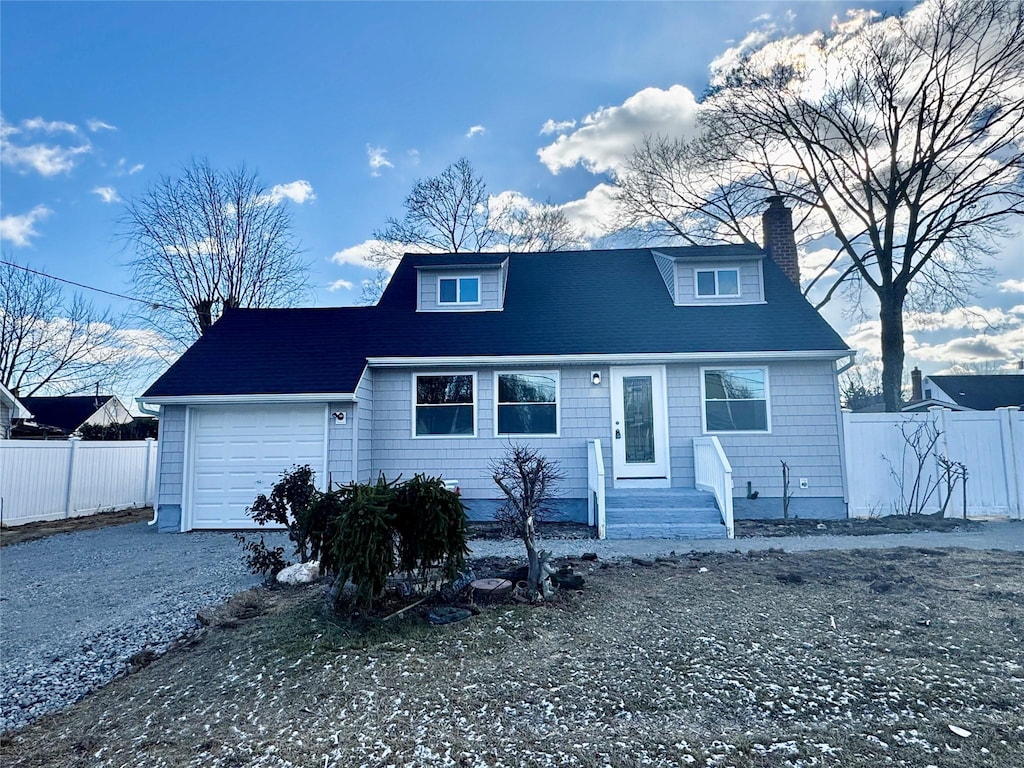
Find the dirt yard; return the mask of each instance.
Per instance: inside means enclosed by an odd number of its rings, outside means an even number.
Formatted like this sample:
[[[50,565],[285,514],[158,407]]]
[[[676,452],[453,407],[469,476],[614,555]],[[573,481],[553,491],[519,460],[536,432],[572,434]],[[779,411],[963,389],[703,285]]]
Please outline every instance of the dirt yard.
[[[116,511],[52,521],[29,523],[17,526],[0,526],[0,547],[38,539],[57,534],[88,530],[114,525],[128,524],[153,518],[153,509],[148,507],[137,509]]]
[[[754,768],[781,766],[901,766],[951,768],[1024,766],[1024,556],[1015,553],[903,548],[871,551],[692,555],[648,565],[574,564],[587,578],[585,589],[549,606],[491,605],[464,623],[434,628],[416,615],[363,629],[323,612],[322,586],[269,593],[244,605],[242,614],[275,608],[271,614],[210,629],[198,643],[172,652],[58,714],[4,739],[0,751],[3,766],[438,766],[684,766]]]

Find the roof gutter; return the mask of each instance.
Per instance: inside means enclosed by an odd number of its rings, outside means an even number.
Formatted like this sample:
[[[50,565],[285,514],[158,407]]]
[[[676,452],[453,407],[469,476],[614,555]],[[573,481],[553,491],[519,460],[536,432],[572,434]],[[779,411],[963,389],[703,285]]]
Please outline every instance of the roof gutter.
[[[808,360],[837,360],[855,354],[848,350],[809,350],[805,351],[647,353],[607,354],[527,355],[492,356],[383,357],[371,357],[366,360],[369,367],[384,368],[430,366],[513,365],[604,364],[609,365],[621,364],[654,363],[758,362]]]
[[[841,367],[837,369],[836,374],[839,375],[845,372],[851,368],[856,362],[856,352],[852,350],[849,354],[849,360],[846,364]]]
[[[145,397],[137,398],[142,409],[141,401],[162,406],[170,405],[243,404],[253,404],[345,402],[357,402],[354,393],[327,393],[275,393],[220,395],[213,394]]]

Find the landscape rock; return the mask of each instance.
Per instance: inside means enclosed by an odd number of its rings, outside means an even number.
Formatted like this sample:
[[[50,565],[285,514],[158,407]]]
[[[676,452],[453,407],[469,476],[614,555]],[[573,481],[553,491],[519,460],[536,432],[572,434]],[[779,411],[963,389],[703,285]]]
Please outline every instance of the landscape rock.
[[[289,566],[280,571],[276,576],[278,583],[285,585],[297,585],[310,583],[318,579],[320,575],[319,563],[315,561],[310,561],[305,563],[301,563]]]

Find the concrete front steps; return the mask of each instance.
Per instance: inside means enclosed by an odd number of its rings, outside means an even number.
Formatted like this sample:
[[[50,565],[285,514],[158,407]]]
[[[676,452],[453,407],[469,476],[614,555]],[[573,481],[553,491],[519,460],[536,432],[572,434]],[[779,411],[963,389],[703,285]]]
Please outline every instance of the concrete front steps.
[[[726,529],[713,494],[692,488],[673,488],[669,489],[610,489],[606,491],[606,539],[670,538],[675,539],[690,539],[727,538]]]

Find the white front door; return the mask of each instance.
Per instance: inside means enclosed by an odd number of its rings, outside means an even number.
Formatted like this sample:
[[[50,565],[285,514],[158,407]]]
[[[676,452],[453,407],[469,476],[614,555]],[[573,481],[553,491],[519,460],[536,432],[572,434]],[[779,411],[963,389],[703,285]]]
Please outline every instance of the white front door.
[[[665,371],[663,366],[611,367],[612,450],[615,486],[666,487],[670,486]]]

